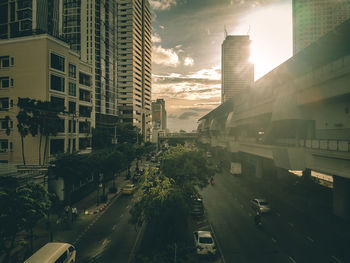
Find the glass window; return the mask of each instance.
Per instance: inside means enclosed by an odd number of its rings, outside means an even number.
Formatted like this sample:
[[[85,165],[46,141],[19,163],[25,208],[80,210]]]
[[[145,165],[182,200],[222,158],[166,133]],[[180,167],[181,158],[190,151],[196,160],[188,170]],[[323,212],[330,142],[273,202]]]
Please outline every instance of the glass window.
[[[69,94],[70,96],[74,96],[75,98],[76,94],[76,84],[74,83],[69,83]]]
[[[50,154],[54,154],[63,153],[64,151],[64,139],[52,139],[50,142]],[[67,258],[67,252],[65,252],[60,258],[55,261],[55,263],[64,263]]]
[[[69,77],[74,78],[76,78],[76,66],[72,64],[69,64]]]
[[[0,88],[9,88],[10,86],[10,82],[9,77],[1,77],[0,80]]]
[[[91,115],[92,108],[87,106],[79,105],[79,116],[82,117],[89,117],[90,119]]]
[[[90,102],[91,101],[91,97],[90,92],[82,89],[79,89],[79,99],[82,101]]]
[[[71,101],[69,101],[68,109],[69,113],[73,114],[76,113],[76,103]]]
[[[9,98],[0,98],[0,110],[8,110],[9,108]]]
[[[56,96],[51,96],[51,101],[54,105],[55,106],[59,107],[63,109],[65,108],[65,102],[64,98],[54,97]]]
[[[0,152],[7,152],[8,150],[8,140],[0,140]]]
[[[58,55],[51,53],[51,68],[53,68],[59,70],[63,72],[65,71],[65,61],[64,57],[62,57]]]
[[[85,74],[81,72],[79,72],[79,83],[83,85],[88,86],[90,87],[92,84],[92,79],[90,75]]]
[[[61,77],[51,74],[51,78],[50,87],[51,90],[57,90],[55,91],[65,92],[65,81],[63,77]]]
[[[11,65],[10,64],[9,56],[2,56],[4,57],[0,57],[0,67],[3,68],[7,68]]]

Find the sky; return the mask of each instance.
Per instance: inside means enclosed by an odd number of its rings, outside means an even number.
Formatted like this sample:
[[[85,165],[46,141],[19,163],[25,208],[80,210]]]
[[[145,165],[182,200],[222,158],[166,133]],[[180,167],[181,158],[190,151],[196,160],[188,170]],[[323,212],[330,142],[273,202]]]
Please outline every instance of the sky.
[[[166,101],[167,119],[167,127],[173,132],[184,130],[189,132],[197,129],[198,119],[220,105],[221,99],[221,45],[225,36],[225,29],[228,35],[245,35],[249,34],[252,41],[251,48],[251,60],[254,65],[256,80],[292,56],[292,0],[149,0],[152,10],[152,28],[152,101],[162,97]]]

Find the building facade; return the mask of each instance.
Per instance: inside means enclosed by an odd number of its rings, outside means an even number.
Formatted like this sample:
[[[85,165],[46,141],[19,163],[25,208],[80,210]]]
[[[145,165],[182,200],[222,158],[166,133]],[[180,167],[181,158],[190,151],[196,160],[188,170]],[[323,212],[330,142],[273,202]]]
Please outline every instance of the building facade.
[[[118,59],[117,64],[118,106],[121,122],[132,124],[138,128],[145,140],[148,140],[151,132],[151,39],[151,17],[150,6],[148,0],[118,0],[118,4],[117,55]]]
[[[94,102],[92,98],[94,84],[92,67],[87,63],[82,61],[77,53],[71,50],[68,44],[46,34],[41,34],[4,40],[0,40],[0,125],[1,130],[0,137],[0,162],[22,163],[21,137],[17,128],[18,98],[29,98],[44,101],[54,102],[65,107],[65,111],[60,113],[60,129],[57,135],[48,137],[48,147],[46,161],[56,154],[67,152],[75,152],[91,146],[91,129],[95,124]],[[24,136],[24,153],[27,164],[38,164],[40,134],[34,137],[30,135]],[[41,160],[44,160],[44,143],[41,143]],[[9,127],[9,133],[5,131]]]
[[[325,34],[346,20],[350,18],[350,0],[293,0],[293,55],[305,48]]]
[[[157,99],[157,100],[152,102],[152,125],[153,129],[156,129],[165,131],[167,128],[167,116],[164,99]]]
[[[93,68],[95,83],[95,96],[94,96],[96,111],[96,125],[101,128],[113,127],[117,121],[117,71],[116,73],[117,59],[116,39],[117,35],[117,2],[112,0],[63,0],[62,23],[61,33],[64,39],[70,44],[71,48],[81,55],[82,60],[91,64]]]
[[[222,78],[221,103],[224,103],[242,90],[249,88],[254,82],[254,68],[253,64],[249,61],[250,55],[250,46],[251,42],[249,36],[243,35],[244,36],[236,35],[234,36],[226,36],[226,37],[222,45]]]
[[[42,0],[8,1],[0,1],[0,39],[5,39],[36,34],[46,33],[58,37],[59,35],[59,26],[61,22],[61,17],[59,16],[59,12],[62,0]]]

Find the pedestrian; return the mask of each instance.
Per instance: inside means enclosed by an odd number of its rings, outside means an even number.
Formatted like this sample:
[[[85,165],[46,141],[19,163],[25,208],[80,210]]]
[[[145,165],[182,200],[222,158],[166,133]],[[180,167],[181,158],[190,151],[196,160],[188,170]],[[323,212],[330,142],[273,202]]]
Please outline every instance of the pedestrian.
[[[65,210],[65,214],[66,218],[68,218],[70,209],[70,206],[68,205],[66,205],[64,209]]]
[[[71,210],[72,214],[72,222],[76,220],[77,216],[77,214],[78,212],[76,207],[72,207],[72,212]]]

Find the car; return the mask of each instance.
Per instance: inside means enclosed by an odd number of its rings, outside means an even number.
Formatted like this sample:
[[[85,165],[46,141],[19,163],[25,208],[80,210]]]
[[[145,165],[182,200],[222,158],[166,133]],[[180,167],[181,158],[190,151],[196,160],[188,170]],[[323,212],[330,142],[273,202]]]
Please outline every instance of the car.
[[[271,209],[268,202],[264,199],[259,198],[255,198],[250,201],[253,208],[257,211],[261,213],[268,213],[272,210]]]
[[[121,191],[123,195],[130,195],[134,193],[136,189],[136,188],[134,184],[129,184],[125,185],[124,187],[122,187]]]
[[[204,210],[203,201],[201,197],[195,196],[197,197],[193,197],[191,204],[191,208],[190,213],[193,217],[202,217],[204,214]]]
[[[214,241],[213,237],[210,231],[195,231],[194,233],[193,231],[194,239],[194,244],[198,255],[215,255],[217,251],[216,245]]]

